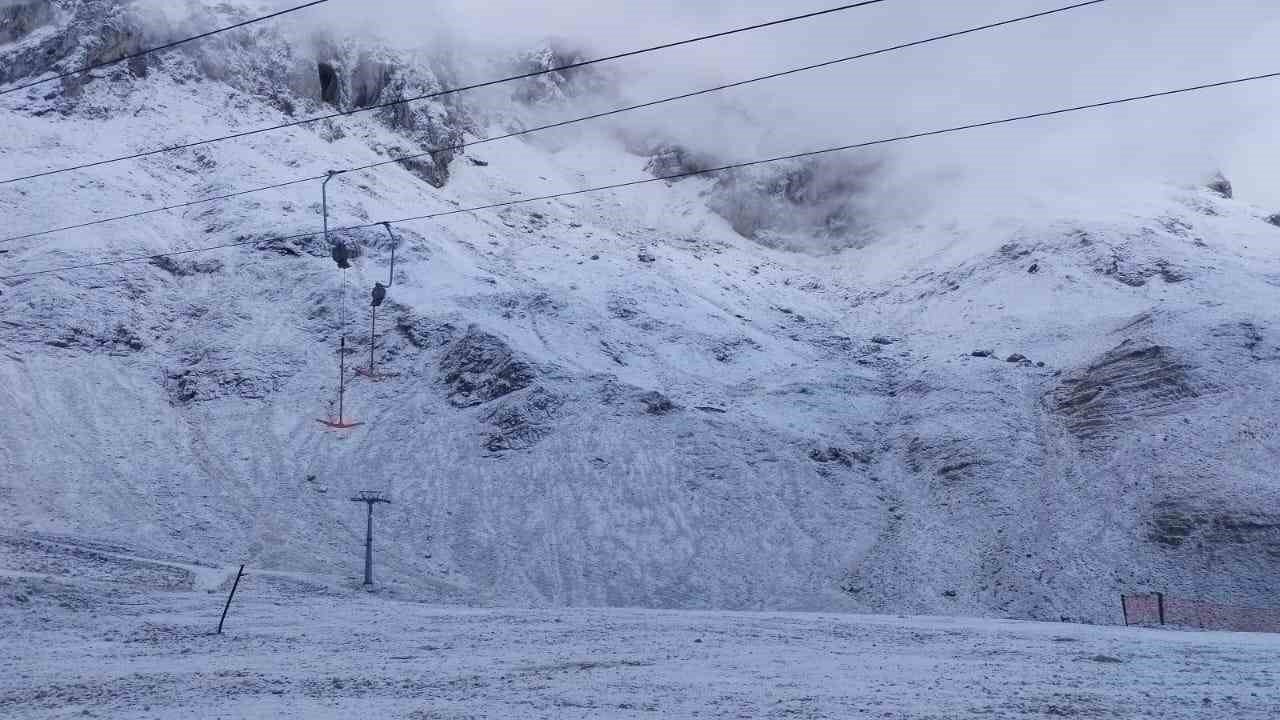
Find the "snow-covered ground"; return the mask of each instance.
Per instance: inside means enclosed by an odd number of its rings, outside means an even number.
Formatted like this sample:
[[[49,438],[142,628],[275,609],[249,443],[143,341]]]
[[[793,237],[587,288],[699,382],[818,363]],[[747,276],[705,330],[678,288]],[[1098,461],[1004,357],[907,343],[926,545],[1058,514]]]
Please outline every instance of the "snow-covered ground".
[[[901,720],[996,718],[1266,719],[1280,714],[1280,636],[1172,631],[957,618],[612,609],[486,609],[415,604],[332,585],[330,580],[251,572],[242,584],[221,637],[214,633],[227,589],[159,591],[141,586],[32,573],[22,578],[0,578],[0,716],[14,720],[96,717],[129,720],[160,718],[449,718],[879,718]]]

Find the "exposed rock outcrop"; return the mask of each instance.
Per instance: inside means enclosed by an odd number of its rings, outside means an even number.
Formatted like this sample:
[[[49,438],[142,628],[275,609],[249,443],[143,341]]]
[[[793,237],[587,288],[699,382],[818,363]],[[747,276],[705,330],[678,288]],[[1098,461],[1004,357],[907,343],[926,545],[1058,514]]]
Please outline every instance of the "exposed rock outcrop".
[[[700,153],[678,145],[665,143],[650,151],[650,158],[645,167],[645,171],[656,177],[672,177],[705,170],[716,166],[715,159],[708,154]]]
[[[1082,440],[1095,440],[1123,429],[1126,423],[1136,418],[1160,415],[1176,411],[1182,404],[1201,395],[1201,391],[1189,375],[1190,366],[1179,357],[1173,348],[1140,340],[1126,340],[1086,368],[1066,378],[1052,394],[1052,407],[1065,418],[1068,428]]]
[[[566,402],[566,396],[541,386],[536,386],[526,392],[504,399],[490,412],[485,416],[485,421],[495,427],[495,431],[484,439],[484,447],[493,452],[527,449],[553,432],[555,428],[555,421]]]
[[[1199,554],[1207,554],[1216,550],[1229,548],[1228,557],[1235,561],[1258,561],[1273,565],[1280,565],[1280,516],[1262,509],[1234,507],[1225,500],[1209,501],[1203,497],[1162,499],[1152,507],[1148,516],[1147,539],[1169,550],[1187,550]]]
[[[1214,177],[1210,179],[1206,186],[1211,191],[1225,199],[1229,199],[1233,198],[1233,187],[1231,182],[1221,173],[1217,173]]]
[[[473,325],[462,336],[452,343],[440,360],[439,366],[444,378],[450,403],[459,408],[470,407],[489,402],[532,385],[538,374],[532,363],[515,353],[509,345],[499,337],[485,332]]]
[[[8,43],[24,37],[38,28],[51,22],[54,17],[54,4],[46,0],[30,0],[13,4],[0,5],[0,43]]]
[[[562,102],[575,96],[591,92],[598,92],[606,88],[606,80],[596,66],[554,71],[525,79],[516,83],[513,98],[519,102],[534,105]],[[580,51],[557,42],[549,42],[542,47],[524,54],[516,59],[515,68],[517,73],[531,73],[570,66],[588,60],[587,56]]]
[[[30,40],[0,51],[0,85],[50,72],[62,72],[74,68],[118,59],[143,47],[143,27],[129,6],[110,0],[85,0],[74,2],[42,0],[0,7],[0,43]],[[63,80],[65,95],[75,95],[93,76],[87,73]],[[47,25],[57,25],[58,31],[31,37],[34,31]],[[129,69],[140,74],[145,70],[145,61],[130,64]],[[59,86],[51,83],[35,91],[45,95]]]

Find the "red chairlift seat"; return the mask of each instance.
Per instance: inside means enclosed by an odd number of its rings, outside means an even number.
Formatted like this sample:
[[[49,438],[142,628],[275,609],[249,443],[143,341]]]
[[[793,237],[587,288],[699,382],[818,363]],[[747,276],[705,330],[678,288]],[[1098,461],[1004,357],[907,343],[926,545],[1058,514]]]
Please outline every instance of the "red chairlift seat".
[[[399,377],[399,373],[390,373],[381,371],[376,369],[371,373],[367,367],[362,366],[355,368],[354,372],[358,375],[374,382],[380,382],[389,379]]]
[[[337,420],[329,419],[318,419],[315,421],[331,429],[344,430],[354,428],[365,424],[361,422],[345,422],[341,419]]]

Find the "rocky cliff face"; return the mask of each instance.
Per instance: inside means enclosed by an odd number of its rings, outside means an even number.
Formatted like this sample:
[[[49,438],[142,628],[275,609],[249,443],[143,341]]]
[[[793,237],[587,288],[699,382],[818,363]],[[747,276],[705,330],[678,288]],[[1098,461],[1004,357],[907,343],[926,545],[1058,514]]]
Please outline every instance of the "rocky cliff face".
[[[53,0],[37,2],[22,2],[0,9],[0,42],[19,45],[0,50],[4,61],[0,66],[0,82],[9,83],[34,77],[51,69],[63,70],[113,60],[142,48],[143,35],[141,19],[132,14],[129,4],[103,0]],[[63,87],[71,95],[86,78],[72,78]]]
[[[372,115],[399,138],[377,149],[391,157],[441,149],[403,165],[435,188],[444,186],[465,134],[482,135],[485,124],[511,114],[503,111],[492,117],[459,94],[396,105],[401,100],[426,96],[462,83],[452,60],[442,53],[411,54],[368,39],[341,39],[327,32],[301,37],[265,27],[214,37],[167,54],[149,56],[127,64],[66,79],[59,91],[41,88],[65,112],[75,105],[84,85],[100,77],[108,83],[158,70],[184,82],[214,81],[263,100],[293,119],[380,106]],[[855,245],[861,236],[856,200],[873,179],[876,161],[820,158],[717,175],[709,205],[743,236],[776,247],[830,250]],[[0,48],[0,83],[111,60],[185,34],[244,19],[251,14],[233,5],[192,12],[184,23],[175,26],[120,0],[61,0],[57,2],[24,3],[5,9],[0,19],[0,36],[8,35],[10,48]],[[613,77],[606,68],[593,66],[532,77],[514,83],[511,98],[517,107],[555,108],[560,113],[575,113],[574,102],[584,97],[616,96]],[[648,168],[656,174],[674,174],[730,161],[653,137],[632,146],[651,157]],[[504,73],[520,74],[567,66],[588,58],[562,43],[549,43],[497,67]],[[340,124],[328,123],[316,127],[332,140],[344,137]]]
[[[475,124],[458,95],[406,104],[392,104],[404,98],[426,96],[457,84],[447,58],[440,56],[413,56],[370,40],[339,40],[326,35],[305,36],[289,27],[262,26],[214,37],[164,53],[68,78],[57,85],[40,86],[40,95],[58,105],[64,114],[77,110],[84,85],[101,81],[128,93],[130,77],[139,78],[154,70],[183,83],[217,82],[268,103],[291,118],[387,105],[372,114],[382,125],[394,131],[398,140],[379,148],[384,154],[397,156],[456,146]],[[133,4],[116,0],[62,0],[58,2],[26,3],[5,9],[0,17],[0,34],[9,35],[9,45],[0,49],[0,83],[112,60],[170,39],[249,18],[250,10],[227,4],[210,10],[197,1],[188,4],[195,9],[182,24],[173,25]],[[411,170],[436,187],[443,186],[456,151],[444,149],[407,164]],[[342,128],[331,123],[318,127],[332,139],[342,137]]]
[[[0,7],[0,42],[9,43],[24,38],[38,29],[51,23],[54,18],[56,6],[50,2],[17,2]]]

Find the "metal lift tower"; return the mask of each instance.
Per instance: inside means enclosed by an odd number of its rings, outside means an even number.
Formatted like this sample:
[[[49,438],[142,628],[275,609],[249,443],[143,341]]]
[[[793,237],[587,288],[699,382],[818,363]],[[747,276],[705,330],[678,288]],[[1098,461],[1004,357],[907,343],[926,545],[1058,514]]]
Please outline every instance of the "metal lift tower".
[[[375,504],[383,503],[390,504],[390,500],[381,493],[376,491],[361,491],[350,500],[354,502],[362,502],[367,504],[367,528],[365,548],[364,586],[373,586],[373,581],[372,571],[373,561],[373,508]]]

